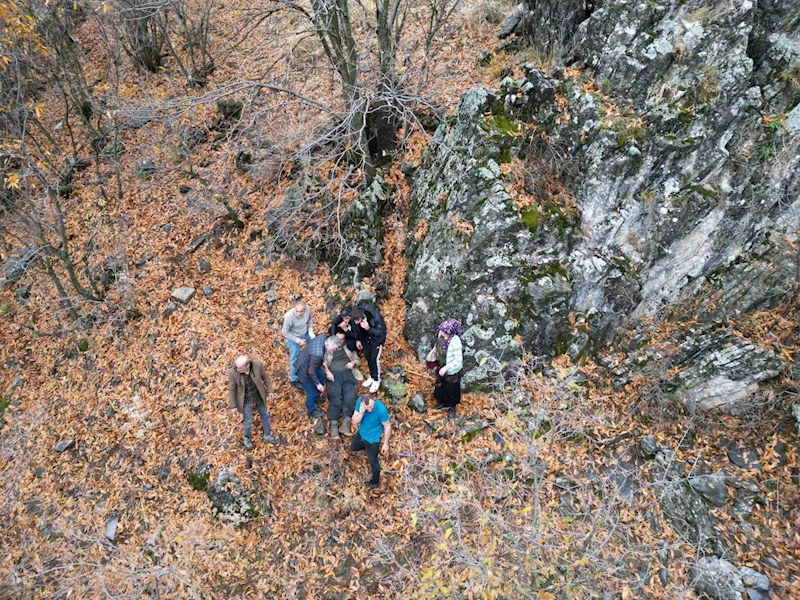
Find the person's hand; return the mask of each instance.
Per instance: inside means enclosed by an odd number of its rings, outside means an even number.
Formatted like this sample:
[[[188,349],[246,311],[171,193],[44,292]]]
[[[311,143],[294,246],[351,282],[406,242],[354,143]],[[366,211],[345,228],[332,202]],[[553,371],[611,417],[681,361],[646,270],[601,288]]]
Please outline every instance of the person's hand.
[[[303,339],[301,339],[299,343],[301,349],[306,347],[306,341]]]
[[[381,452],[384,455],[388,455],[389,451],[389,447],[388,443],[384,442],[382,445]]]
[[[366,318],[360,321],[359,324],[363,330],[368,331],[370,328],[368,321],[367,322]]]
[[[363,350],[363,346],[361,341],[357,341],[356,344],[358,350]]]
[[[442,367],[438,372],[440,376],[445,376],[447,373],[447,371],[446,367]]]
[[[362,401],[361,405],[358,411],[360,414],[364,415],[366,411],[366,406],[364,402]]]
[[[275,396],[274,393],[269,393],[267,396],[268,401],[273,401]]]
[[[334,380],[334,376],[332,372],[328,372],[326,375],[328,381],[333,382]]]
[[[351,362],[353,361],[349,362],[344,367],[348,370],[352,369],[355,365],[355,362]]]
[[[324,387],[321,383],[316,386],[319,392],[324,392]]]

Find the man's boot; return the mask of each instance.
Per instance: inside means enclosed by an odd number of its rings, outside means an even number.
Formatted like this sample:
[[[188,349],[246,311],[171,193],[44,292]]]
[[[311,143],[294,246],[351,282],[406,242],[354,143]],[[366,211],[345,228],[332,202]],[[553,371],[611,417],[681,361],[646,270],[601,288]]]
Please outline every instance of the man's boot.
[[[338,422],[335,420],[330,420],[330,438],[334,440],[339,440],[340,436]]]
[[[262,438],[264,442],[275,444],[279,444],[280,442],[279,438],[277,438],[274,434],[270,432],[269,434],[265,433],[263,434],[263,438]]]
[[[339,432],[343,435],[349,437],[353,435],[351,428],[351,418],[344,418],[341,423],[339,427]]]
[[[243,437],[243,443],[246,449],[251,450],[253,449],[253,445],[250,438],[248,437]]]
[[[456,413],[456,406],[453,406],[449,409],[447,417],[448,419],[452,419],[455,417]]]

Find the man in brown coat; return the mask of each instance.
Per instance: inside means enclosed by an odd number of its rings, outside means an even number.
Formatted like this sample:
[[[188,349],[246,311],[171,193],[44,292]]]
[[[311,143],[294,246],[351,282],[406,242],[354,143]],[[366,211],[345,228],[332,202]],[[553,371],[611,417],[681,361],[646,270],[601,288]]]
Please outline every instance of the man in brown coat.
[[[260,361],[251,361],[245,354],[237,358],[234,364],[228,371],[228,395],[231,408],[236,408],[243,416],[243,438],[244,446],[250,451],[253,447],[250,437],[254,418],[254,409],[258,411],[260,417],[263,433],[263,441],[275,444],[280,442],[272,433],[270,425],[270,418],[265,404],[267,400],[272,401],[274,397],[271,381]]]

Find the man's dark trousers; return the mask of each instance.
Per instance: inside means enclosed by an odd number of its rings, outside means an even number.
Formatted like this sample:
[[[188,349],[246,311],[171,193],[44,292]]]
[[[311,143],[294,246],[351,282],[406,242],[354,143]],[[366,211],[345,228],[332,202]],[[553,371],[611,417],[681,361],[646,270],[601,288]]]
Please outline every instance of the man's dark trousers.
[[[378,484],[381,470],[378,458],[380,445],[380,442],[371,443],[369,442],[365,442],[361,437],[360,433],[356,432],[352,439],[351,443],[350,450],[354,452],[362,450],[365,450],[367,455],[368,460],[372,469],[372,474],[371,483]]]
[[[342,417],[347,418],[351,418],[353,414],[355,405],[357,384],[352,370],[348,370],[332,372],[334,376],[334,382],[327,381],[326,386],[326,390],[328,401],[328,417],[330,421],[339,421]]]

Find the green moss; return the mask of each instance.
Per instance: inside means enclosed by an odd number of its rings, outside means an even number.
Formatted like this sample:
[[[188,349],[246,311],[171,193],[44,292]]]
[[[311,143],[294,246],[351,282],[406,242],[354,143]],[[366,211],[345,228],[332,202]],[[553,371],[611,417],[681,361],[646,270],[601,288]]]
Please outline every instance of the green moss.
[[[531,233],[536,233],[539,223],[539,215],[538,208],[535,206],[526,210],[522,213],[521,218]]]
[[[90,343],[88,339],[87,338],[83,338],[78,342],[77,347],[78,351],[82,353],[87,351],[89,348]]]
[[[633,125],[625,128],[617,137],[617,145],[618,149],[622,149],[629,140],[634,140],[637,142],[641,142],[645,136],[645,128],[640,125]]]
[[[9,302],[5,301],[0,304],[0,315],[5,315],[9,313],[13,310],[13,305]]]
[[[688,189],[704,197],[709,198],[713,198],[715,199],[719,197],[719,192],[712,187],[708,187],[703,185],[689,185]]]
[[[189,483],[193,490],[200,491],[206,491],[210,477],[210,472],[191,472],[187,478]]]

